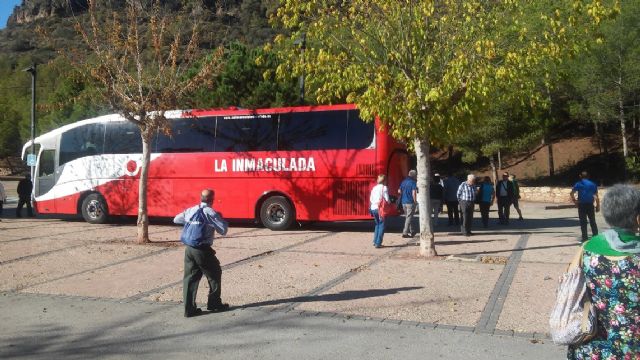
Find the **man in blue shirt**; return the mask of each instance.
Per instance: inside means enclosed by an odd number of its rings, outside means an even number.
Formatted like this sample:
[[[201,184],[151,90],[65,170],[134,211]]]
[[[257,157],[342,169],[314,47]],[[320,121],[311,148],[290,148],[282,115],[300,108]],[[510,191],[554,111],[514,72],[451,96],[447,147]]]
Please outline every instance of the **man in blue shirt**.
[[[224,236],[228,229],[228,224],[212,207],[215,195],[213,190],[206,189],[201,192],[201,203],[190,208],[175,216],[174,223],[185,225],[181,237],[182,242],[186,245],[185,250],[184,265],[183,294],[185,310],[184,317],[190,317],[200,315],[203,311],[196,305],[196,296],[200,280],[204,274],[208,280],[209,290],[207,309],[213,312],[227,311],[229,305],[221,302],[221,279],[222,271],[219,260],[215,257],[216,252],[211,248],[215,231]]]
[[[597,235],[598,231],[595,219],[595,212],[599,212],[600,206],[597,185],[588,179],[588,175],[586,171],[583,171],[580,175],[581,180],[575,184],[570,194],[572,200],[578,207],[578,213],[580,222],[582,237],[582,242],[588,241],[587,232],[587,217],[591,228],[593,236]],[[575,198],[576,191],[578,194],[578,199]],[[594,200],[596,204],[594,213]]]
[[[413,222],[413,218],[415,213],[417,201],[417,174],[416,170],[410,170],[407,177],[402,182],[398,191],[398,193],[401,198],[400,200],[404,210],[405,217],[405,221],[402,238],[410,238],[414,236],[416,232]]]

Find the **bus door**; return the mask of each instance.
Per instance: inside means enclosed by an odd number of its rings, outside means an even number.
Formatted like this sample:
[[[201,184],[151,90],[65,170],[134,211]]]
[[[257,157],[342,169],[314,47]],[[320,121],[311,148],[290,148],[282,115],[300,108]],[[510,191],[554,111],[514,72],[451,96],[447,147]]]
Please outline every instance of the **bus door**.
[[[391,154],[388,160],[386,173],[388,182],[389,194],[395,196],[397,195],[397,191],[403,179],[408,175],[409,169],[409,156],[406,150],[395,149]]]
[[[52,149],[43,149],[40,153],[35,182],[34,185],[35,196],[37,197],[45,194],[51,190],[56,182],[55,161],[56,157],[55,155],[56,151]]]

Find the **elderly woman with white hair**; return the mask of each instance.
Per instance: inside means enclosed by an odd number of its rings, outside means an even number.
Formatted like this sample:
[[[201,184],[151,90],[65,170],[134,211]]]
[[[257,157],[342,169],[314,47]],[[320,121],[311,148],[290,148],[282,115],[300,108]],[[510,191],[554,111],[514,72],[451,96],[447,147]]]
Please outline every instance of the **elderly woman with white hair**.
[[[591,238],[583,247],[583,269],[585,274],[588,293],[597,310],[597,334],[593,339],[583,344],[570,346],[568,350],[568,359],[640,359],[640,191],[629,185],[615,185],[608,190],[602,202],[602,210],[605,221],[613,228]]]

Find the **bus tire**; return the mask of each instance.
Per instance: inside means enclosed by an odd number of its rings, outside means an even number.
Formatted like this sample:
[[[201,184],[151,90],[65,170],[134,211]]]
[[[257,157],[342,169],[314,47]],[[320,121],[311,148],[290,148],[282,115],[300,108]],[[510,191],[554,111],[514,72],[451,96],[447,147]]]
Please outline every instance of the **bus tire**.
[[[273,196],[266,199],[262,204],[260,210],[260,218],[263,225],[272,230],[285,230],[289,228],[294,221],[294,214],[293,207],[285,197],[281,196]]]
[[[89,223],[96,224],[102,224],[108,221],[108,211],[105,199],[100,194],[96,193],[92,193],[85,197],[82,203],[81,208],[82,215],[85,220]]]

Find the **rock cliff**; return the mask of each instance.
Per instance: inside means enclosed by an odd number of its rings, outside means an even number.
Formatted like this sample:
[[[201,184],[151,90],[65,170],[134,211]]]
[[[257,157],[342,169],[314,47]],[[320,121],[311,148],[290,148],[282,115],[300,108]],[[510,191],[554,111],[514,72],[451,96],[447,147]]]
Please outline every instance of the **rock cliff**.
[[[21,24],[27,24],[39,19],[54,17],[65,17],[82,12],[84,12],[87,6],[87,0],[23,0],[21,5],[15,7],[13,12],[8,19],[7,26],[11,26]]]

